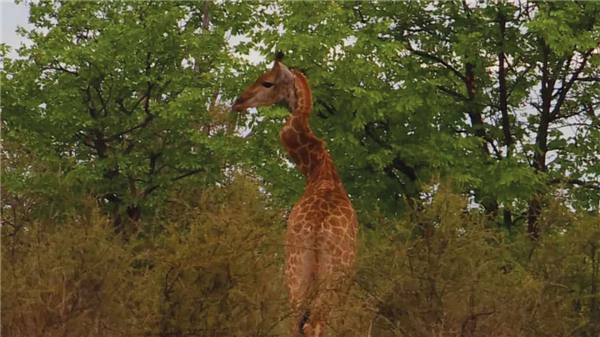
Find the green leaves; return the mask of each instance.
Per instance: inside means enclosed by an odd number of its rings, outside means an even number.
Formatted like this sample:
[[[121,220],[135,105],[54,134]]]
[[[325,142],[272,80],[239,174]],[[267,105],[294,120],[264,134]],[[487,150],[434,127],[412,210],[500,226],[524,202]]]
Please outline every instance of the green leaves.
[[[224,136],[209,137],[200,130],[203,124],[211,123],[208,111],[215,92],[219,94],[221,71],[229,71],[238,62],[228,57],[228,46],[223,33],[232,23],[221,23],[218,29],[202,31],[201,22],[189,18],[198,13],[195,3],[155,2],[105,3],[42,2],[31,5],[31,21],[36,27],[46,29],[27,33],[33,44],[22,52],[29,57],[24,60],[7,60],[3,74],[2,103],[4,122],[3,142],[22,143],[29,150],[39,154],[40,159],[50,164],[49,171],[65,171],[64,193],[73,193],[76,186],[83,186],[80,193],[93,193],[108,205],[126,203],[116,208],[122,209],[131,202],[141,207],[150,194],[163,194],[174,185],[212,171],[218,171],[207,183],[211,184],[220,173],[220,164],[231,150],[223,150],[233,144],[223,140]],[[213,4],[210,8],[216,23],[228,5]],[[22,166],[14,169],[35,176],[43,174]],[[253,5],[243,6],[239,9],[247,12]],[[6,177],[7,187],[16,178]]]
[[[374,203],[388,203],[390,209],[397,207],[396,194],[406,193],[404,185],[417,177],[424,179],[436,175],[457,177],[463,191],[475,190],[499,202],[519,201],[521,205],[543,190],[549,175],[557,174],[563,177],[576,174],[572,169],[552,164],[574,154],[568,133],[552,131],[581,117],[583,109],[590,96],[585,90],[595,90],[596,83],[576,80],[585,73],[598,73],[591,56],[582,63],[582,54],[597,38],[596,6],[576,3],[464,5],[450,2],[433,6],[399,3],[283,3],[277,8],[283,27],[279,40],[274,34],[251,43],[267,42],[266,54],[275,46],[289,52],[286,62],[305,71],[313,88],[315,107],[311,124],[316,133],[324,137],[351,195],[370,195],[364,201],[365,209]],[[560,111],[560,117],[552,117],[543,104]],[[396,169],[397,155],[405,159],[403,170]],[[498,67],[500,53],[504,60],[503,74]],[[544,169],[535,168],[534,161],[544,161]],[[264,137],[275,139],[277,130],[273,128],[273,134]],[[589,125],[577,131],[590,133]],[[598,174],[586,176],[596,182]],[[380,182],[390,178],[389,184],[383,186]],[[542,85],[551,95],[541,92]],[[506,144],[511,141],[509,154]],[[543,40],[549,49],[540,45]],[[374,191],[365,192],[366,186]]]
[[[69,172],[65,181],[74,187],[81,180],[88,190],[100,196],[114,195],[143,204],[152,193],[160,196],[183,182],[209,184],[222,178],[228,166],[255,173],[273,196],[290,205],[303,190],[303,181],[278,141],[278,134],[288,112],[280,107],[258,109],[258,113],[229,117],[227,103],[268,67],[274,49],[286,52],[285,63],[304,71],[313,89],[314,109],[310,122],[315,133],[326,141],[340,174],[359,211],[369,212],[375,204],[391,215],[402,215],[402,198],[421,200],[423,187],[432,177],[451,178],[462,193],[477,193],[476,200],[527,205],[533,195],[546,192],[546,182],[580,180],[586,183],[565,185],[573,194],[573,205],[589,208],[598,197],[594,193],[600,171],[596,158],[600,141],[593,115],[600,94],[598,54],[590,52],[598,40],[597,3],[466,4],[450,2],[436,4],[393,2],[309,2],[257,3],[251,2],[201,3],[185,2],[71,3],[41,2],[31,5],[31,21],[37,29],[27,33],[33,44],[23,49],[24,60],[5,60],[2,85],[4,123],[3,141],[23,144],[30,151],[35,151],[52,172]],[[269,61],[253,66],[245,59],[252,52],[260,51]],[[243,42],[231,49],[228,38],[241,34]]]
[[[488,167],[483,186],[489,193],[497,196],[500,202],[509,203],[516,199],[527,199],[533,194],[540,190],[545,186],[546,182],[543,175],[537,174],[533,168],[516,163],[509,160],[502,160]]]

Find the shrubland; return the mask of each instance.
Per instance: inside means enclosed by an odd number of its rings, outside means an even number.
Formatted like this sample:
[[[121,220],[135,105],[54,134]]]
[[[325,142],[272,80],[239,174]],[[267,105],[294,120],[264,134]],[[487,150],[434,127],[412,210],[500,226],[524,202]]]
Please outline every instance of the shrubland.
[[[193,187],[170,196],[167,208],[153,219],[141,221],[138,230],[125,239],[92,201],[87,201],[80,214],[65,217],[55,226],[49,226],[41,219],[28,222],[17,232],[3,225],[2,262],[2,331],[8,336],[275,336],[286,334],[288,309],[283,278],[283,252],[284,212],[271,205],[255,183],[239,175],[224,186],[207,188]],[[389,220],[373,212],[377,220],[375,229],[361,228],[361,247],[351,291],[344,307],[335,308],[329,334],[339,336],[593,336],[598,334],[598,248],[600,244],[600,216],[577,216],[557,198],[541,213],[546,235],[533,242],[525,231],[508,235],[487,226],[484,212],[468,209],[467,199],[442,187],[424,205],[422,210],[405,219]]]

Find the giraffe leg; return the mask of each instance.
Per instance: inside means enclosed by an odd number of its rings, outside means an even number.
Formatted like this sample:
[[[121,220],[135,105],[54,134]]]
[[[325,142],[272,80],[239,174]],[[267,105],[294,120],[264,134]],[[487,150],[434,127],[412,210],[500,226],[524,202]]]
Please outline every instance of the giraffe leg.
[[[311,298],[311,294],[314,293],[315,261],[316,256],[314,249],[304,246],[300,246],[296,243],[286,245],[286,258],[285,273],[288,287],[292,322],[290,336],[307,336],[305,326],[309,320],[311,315],[310,306]],[[290,244],[294,240],[289,240]]]
[[[330,218],[326,222],[323,231],[318,235],[318,239],[316,243],[316,273],[315,277],[317,285],[316,293],[311,308],[312,313],[306,325],[310,329],[312,334],[307,336],[321,337],[326,323],[332,311],[342,305],[347,297],[350,284],[349,281],[349,273],[354,262],[356,251],[356,241],[352,235],[345,231],[338,231],[332,230],[332,226],[339,225],[339,220]]]
[[[332,310],[340,304],[340,299],[343,292],[343,286],[345,279],[345,273],[334,265],[331,252],[327,250],[317,250],[317,256],[316,289],[313,300],[310,305],[311,313],[305,327],[308,336],[313,337],[321,337]]]

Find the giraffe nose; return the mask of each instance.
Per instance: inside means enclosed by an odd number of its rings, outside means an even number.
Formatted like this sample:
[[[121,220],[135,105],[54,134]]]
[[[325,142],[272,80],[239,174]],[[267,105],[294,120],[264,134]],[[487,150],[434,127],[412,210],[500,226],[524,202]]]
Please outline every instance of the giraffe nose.
[[[241,111],[240,107],[238,106],[241,104],[245,101],[247,100],[241,97],[237,99],[236,99],[232,107],[232,111]]]

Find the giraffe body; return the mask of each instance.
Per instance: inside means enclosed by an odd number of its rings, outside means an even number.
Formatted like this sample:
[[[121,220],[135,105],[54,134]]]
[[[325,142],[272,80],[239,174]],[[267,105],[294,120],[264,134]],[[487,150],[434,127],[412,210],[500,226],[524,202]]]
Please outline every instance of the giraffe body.
[[[285,272],[294,322],[291,331],[292,336],[301,335],[310,337],[322,335],[324,326],[332,309],[342,303],[347,292],[348,278],[356,257],[357,243],[357,219],[354,209],[323,141],[314,135],[308,124],[308,119],[312,110],[312,96],[308,82],[302,73],[286,68],[278,59],[270,72],[262,76],[239,97],[232,109],[240,111],[250,107],[269,105],[286,100],[291,114],[280,133],[280,139],[287,151],[289,157],[299,168],[306,180],[306,186],[303,196],[295,205],[287,221]]]

